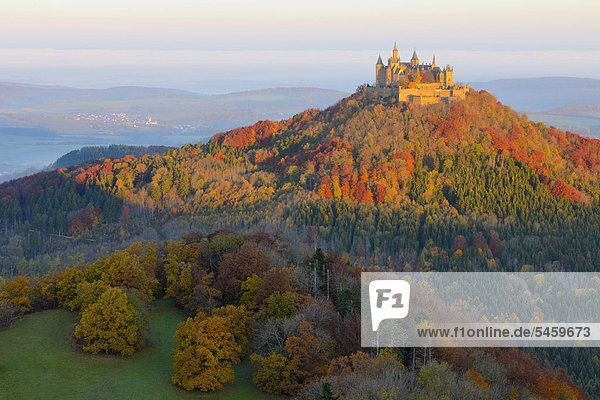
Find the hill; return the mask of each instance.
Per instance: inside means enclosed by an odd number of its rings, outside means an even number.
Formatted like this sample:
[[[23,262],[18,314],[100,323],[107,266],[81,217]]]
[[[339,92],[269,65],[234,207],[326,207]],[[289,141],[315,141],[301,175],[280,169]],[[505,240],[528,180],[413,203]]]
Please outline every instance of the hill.
[[[363,267],[386,270],[493,271],[593,271],[600,262],[600,142],[534,122],[500,103],[486,91],[468,93],[466,99],[447,105],[416,106],[368,98],[362,90],[353,95],[324,110],[311,109],[284,120],[261,122],[214,135],[208,143],[190,144],[161,154],[108,160],[46,172],[0,185],[0,216],[3,229],[0,256],[1,275],[44,273],[85,259],[92,261],[109,250],[123,247],[135,241],[177,239],[195,229],[207,233],[215,229],[230,228],[240,231],[267,231],[294,244],[293,251],[310,255],[317,246],[343,254],[339,259],[348,259],[355,271]],[[577,372],[577,381],[593,395],[598,395],[598,379],[576,369],[577,359],[547,354],[557,364]],[[297,265],[311,265],[299,255]],[[340,283],[352,280],[343,274]],[[597,356],[590,350],[588,360]],[[276,254],[266,259],[280,260]]]
[[[529,113],[529,117],[537,119],[546,123],[573,130],[575,132],[589,137],[600,138],[600,106],[568,106],[544,112],[537,112]]]
[[[599,170],[600,150],[599,142],[533,122],[504,106],[486,92],[473,92],[464,100],[451,105],[409,106],[402,104],[380,104],[358,93],[323,111],[310,110],[278,122],[268,121],[218,134],[205,144],[187,145],[162,155],[131,157],[39,174],[0,186],[0,215],[9,238],[25,229],[40,232],[5,254],[23,254],[27,257],[83,244],[101,234],[104,246],[149,232],[146,226],[149,220],[162,236],[177,237],[182,226],[206,230],[224,227],[280,229],[302,235],[311,234],[331,248],[349,252],[371,262],[415,265],[435,265],[439,268],[563,268],[569,270],[592,270],[600,258]],[[452,256],[457,250],[466,251],[470,248],[491,250],[463,257]],[[68,243],[49,242],[54,234],[75,235]],[[5,256],[2,266],[14,265],[11,256]]]
[[[61,156],[55,161],[48,165],[42,165],[39,152],[45,155],[47,149],[43,146],[36,146],[30,143],[23,143],[23,146],[28,148],[29,156],[39,161],[32,166],[26,168],[21,164],[14,164],[18,160],[22,161],[22,157],[18,154],[14,154],[9,157],[4,159],[4,163],[0,165],[0,183],[44,171],[81,164],[87,161],[97,160],[103,158],[119,158],[129,155],[138,156],[144,154],[156,154],[163,153],[173,147],[165,146],[144,146],[122,145],[96,146],[86,146],[76,150],[73,150]],[[5,135],[9,138],[14,135],[18,135],[22,137],[26,137],[28,141],[44,140],[49,140],[57,134],[50,131],[28,128],[0,128],[0,140]]]
[[[97,160],[103,158],[121,158],[129,155],[134,156],[138,156],[146,154],[161,154],[172,148],[164,146],[138,146],[116,145],[107,146],[85,147],[72,151],[60,157],[51,165],[50,169],[57,169],[81,164],[87,161]]]

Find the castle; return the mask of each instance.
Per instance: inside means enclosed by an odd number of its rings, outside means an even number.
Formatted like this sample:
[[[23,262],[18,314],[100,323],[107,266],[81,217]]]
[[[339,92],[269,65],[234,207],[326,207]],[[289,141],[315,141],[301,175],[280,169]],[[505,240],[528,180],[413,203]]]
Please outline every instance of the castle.
[[[441,102],[449,103],[453,100],[464,98],[469,88],[455,85],[453,81],[453,69],[448,65],[442,69],[436,65],[435,54],[431,63],[420,63],[415,50],[409,62],[401,62],[399,57],[396,42],[393,47],[392,56],[388,58],[387,65],[384,65],[380,54],[375,67],[376,84],[367,88],[369,93],[380,98],[394,98],[398,101],[403,101],[418,104],[425,104]]]

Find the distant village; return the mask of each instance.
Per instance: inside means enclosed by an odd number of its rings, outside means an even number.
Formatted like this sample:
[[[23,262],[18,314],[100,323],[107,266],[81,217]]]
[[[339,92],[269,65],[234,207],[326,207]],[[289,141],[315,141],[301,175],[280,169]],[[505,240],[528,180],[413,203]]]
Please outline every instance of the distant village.
[[[142,117],[132,116],[125,113],[112,113],[106,114],[84,113],[77,113],[70,118],[77,121],[92,121],[101,123],[134,128],[154,126],[162,126],[158,121],[152,119],[152,117]]]

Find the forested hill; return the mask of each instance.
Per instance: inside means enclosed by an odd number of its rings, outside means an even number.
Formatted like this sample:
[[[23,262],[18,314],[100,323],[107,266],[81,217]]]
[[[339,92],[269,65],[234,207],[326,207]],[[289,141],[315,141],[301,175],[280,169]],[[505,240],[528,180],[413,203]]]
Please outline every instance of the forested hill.
[[[4,238],[2,266],[5,270],[23,258],[31,259],[86,242],[86,249],[95,248],[90,242],[101,237],[103,248],[117,247],[151,225],[167,237],[176,237],[185,227],[207,230],[224,226],[243,230],[262,229],[298,233],[310,243],[349,253],[365,263],[408,269],[549,269],[590,270],[600,263],[600,142],[533,122],[503,105],[487,92],[472,92],[466,99],[449,105],[414,106],[403,103],[380,103],[360,91],[325,110],[308,110],[284,121],[264,121],[214,136],[209,143],[185,146],[160,154],[100,161],[90,166],[65,168],[0,185],[0,215]],[[51,233],[71,237],[68,242],[51,241]]]
[[[167,146],[143,146],[121,145],[110,145],[108,146],[85,146],[80,149],[74,150],[58,158],[51,166],[54,169],[67,167],[81,164],[87,161],[97,160],[103,158],[121,158],[128,155],[138,156],[146,154],[161,154],[172,148]]]

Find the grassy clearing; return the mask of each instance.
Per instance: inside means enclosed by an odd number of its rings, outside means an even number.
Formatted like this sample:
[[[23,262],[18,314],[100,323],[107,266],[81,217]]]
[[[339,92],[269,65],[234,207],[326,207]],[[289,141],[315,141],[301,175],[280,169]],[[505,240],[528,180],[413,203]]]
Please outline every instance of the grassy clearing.
[[[189,393],[178,389],[170,383],[172,361],[169,354],[175,346],[173,337],[177,324],[185,318],[185,314],[174,308],[171,302],[161,300],[154,303],[157,308],[151,315],[150,346],[129,359],[110,356],[96,356],[83,353],[72,346],[70,338],[76,319],[74,314],[61,310],[54,310],[28,315],[11,328],[0,331],[0,399],[135,399],[257,399],[272,398],[258,391],[251,382],[252,367],[247,360],[236,367],[236,383],[226,386],[225,391],[212,393]]]

